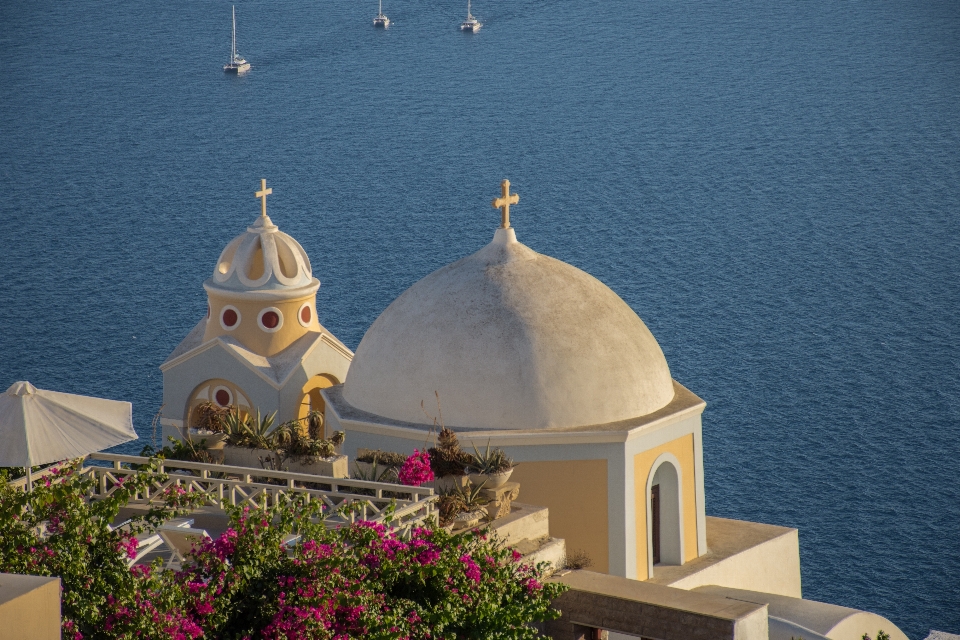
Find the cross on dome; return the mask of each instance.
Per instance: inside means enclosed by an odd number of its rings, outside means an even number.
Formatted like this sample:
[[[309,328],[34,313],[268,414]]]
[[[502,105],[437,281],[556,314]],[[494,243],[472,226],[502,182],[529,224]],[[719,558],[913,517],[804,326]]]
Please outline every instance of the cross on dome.
[[[517,204],[519,201],[519,194],[509,194],[510,184],[509,180],[504,179],[501,184],[501,197],[497,198],[492,201],[492,206],[501,210],[502,218],[501,228],[505,229],[510,227],[510,221],[509,216],[511,204]]]
[[[262,217],[266,217],[266,196],[272,194],[272,188],[266,188],[266,179],[261,179],[261,189],[255,193],[255,197],[262,200]]]

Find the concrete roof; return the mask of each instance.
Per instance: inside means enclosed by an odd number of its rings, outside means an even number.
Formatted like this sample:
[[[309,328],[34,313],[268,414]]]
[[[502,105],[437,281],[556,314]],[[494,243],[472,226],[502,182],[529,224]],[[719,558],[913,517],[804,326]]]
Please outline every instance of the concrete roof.
[[[702,571],[706,568],[768,541],[793,532],[792,528],[775,525],[707,516],[706,521],[706,531],[708,552],[682,565],[655,565],[654,576],[648,582],[666,585],[676,583],[685,577]]]
[[[163,371],[167,371],[187,361],[201,356],[212,349],[218,348],[230,354],[238,361],[276,388],[282,386],[290,375],[301,363],[310,351],[320,343],[325,342],[348,357],[353,353],[341,342],[320,324],[320,332],[308,331],[284,350],[270,357],[266,357],[250,351],[232,336],[219,336],[206,342],[202,342],[203,330],[206,320],[202,320],[159,367]]]
[[[879,615],[855,609],[817,601],[712,585],[695,588],[693,592],[715,596],[721,596],[738,602],[768,605],[768,614],[772,618],[815,633],[833,640],[860,640],[864,633],[874,637],[880,629],[889,634],[893,640],[907,640],[906,636],[895,624]],[[775,640],[772,632],[770,640]]]
[[[438,410],[434,394],[438,392],[445,423],[469,429],[548,429],[607,424],[648,415],[670,404],[675,392],[669,368],[657,341],[634,311],[603,283],[571,265],[538,253],[517,242],[513,228],[497,230],[492,242],[474,254],[434,272],[409,288],[380,315],[360,342],[343,389],[343,398],[356,409],[398,422],[424,423],[421,401],[434,416]]]

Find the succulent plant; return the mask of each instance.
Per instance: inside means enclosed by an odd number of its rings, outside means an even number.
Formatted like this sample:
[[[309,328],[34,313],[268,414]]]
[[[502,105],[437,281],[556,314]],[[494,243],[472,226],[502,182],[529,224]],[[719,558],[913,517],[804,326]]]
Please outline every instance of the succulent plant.
[[[477,473],[489,475],[501,473],[510,470],[514,465],[514,461],[506,455],[503,449],[497,448],[491,449],[488,441],[485,451],[481,454],[474,444],[475,455],[471,456],[470,465],[471,470]]]
[[[431,467],[437,478],[450,475],[457,476],[465,475],[467,466],[471,460],[471,456],[461,449],[456,434],[450,429],[445,427],[438,433],[437,447],[428,449],[431,461]]]

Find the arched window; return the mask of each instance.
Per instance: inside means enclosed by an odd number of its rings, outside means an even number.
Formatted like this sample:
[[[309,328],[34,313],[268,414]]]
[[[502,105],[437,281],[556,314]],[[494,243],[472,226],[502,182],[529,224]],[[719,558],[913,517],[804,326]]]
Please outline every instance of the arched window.
[[[339,384],[339,380],[335,377],[329,374],[319,374],[312,377],[303,388],[301,401],[298,413],[298,418],[302,420],[308,417],[311,411],[324,412],[325,404],[322,396],[319,390]],[[318,434],[322,437],[327,437],[323,434]]]
[[[683,565],[682,491],[679,460],[669,454],[663,454],[653,465],[647,485],[647,500],[648,556],[651,570],[654,565]]]
[[[250,412],[251,404],[249,399],[242,389],[233,383],[223,379],[210,379],[197,386],[191,394],[185,409],[185,424],[189,427],[195,426],[195,408],[201,404],[211,402],[221,407],[233,406],[239,408],[242,415]]]

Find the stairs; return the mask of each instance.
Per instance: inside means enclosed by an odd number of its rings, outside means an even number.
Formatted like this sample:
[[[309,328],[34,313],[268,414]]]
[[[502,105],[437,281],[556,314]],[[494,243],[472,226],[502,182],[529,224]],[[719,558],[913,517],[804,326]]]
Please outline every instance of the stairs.
[[[510,514],[490,523],[490,531],[494,533],[508,546],[523,554],[522,562],[533,565],[543,562],[549,562],[550,566],[545,573],[548,575],[562,568],[565,558],[565,540],[551,537],[549,533],[549,512],[547,507],[512,502]]]

